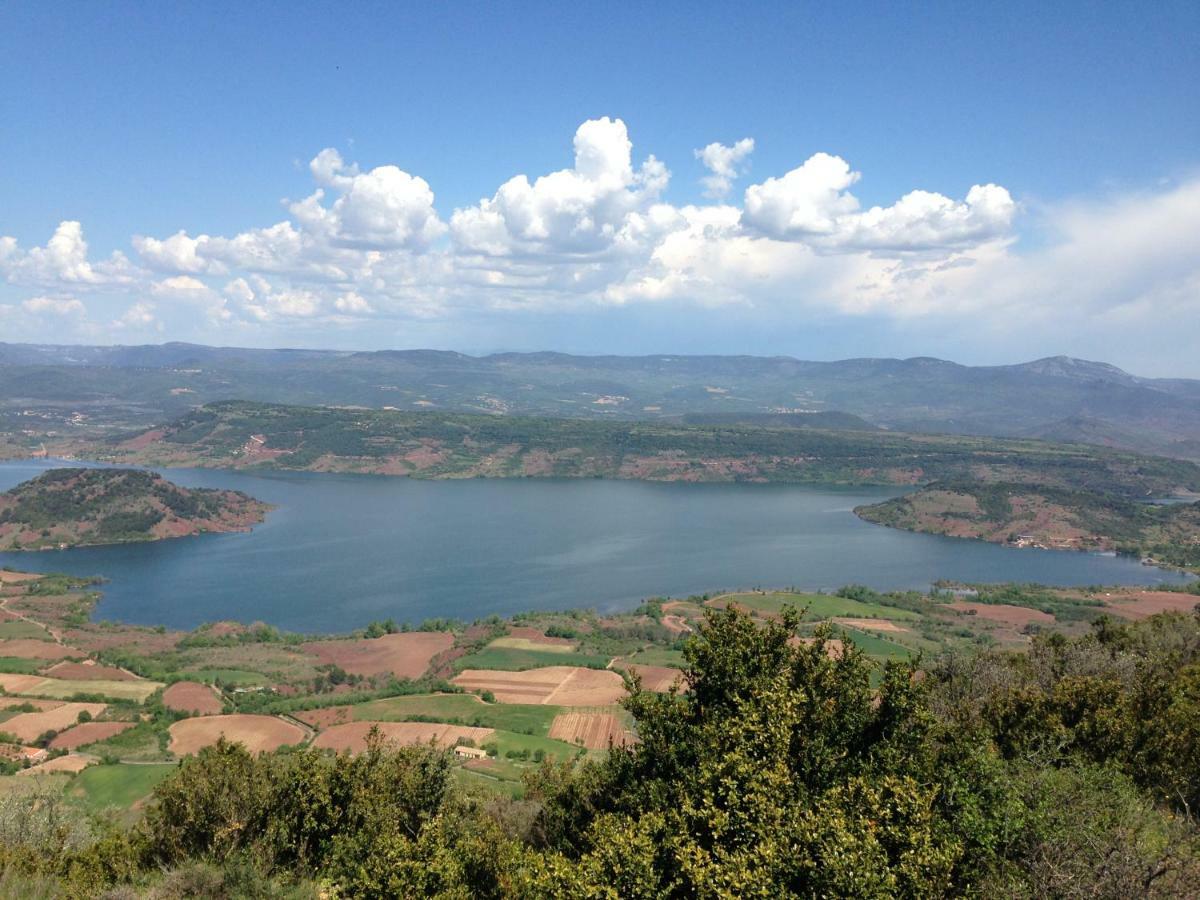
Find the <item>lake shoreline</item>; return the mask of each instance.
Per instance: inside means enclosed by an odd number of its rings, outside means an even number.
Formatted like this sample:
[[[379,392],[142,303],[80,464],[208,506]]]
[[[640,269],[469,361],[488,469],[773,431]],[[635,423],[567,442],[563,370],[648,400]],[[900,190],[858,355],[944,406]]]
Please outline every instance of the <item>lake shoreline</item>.
[[[282,472],[240,473],[209,469],[171,469],[165,474],[183,486],[239,489],[277,508],[251,533],[202,535],[186,540],[76,549],[55,555],[0,554],[0,564],[107,578],[96,618],[189,629],[205,621],[260,619],[302,633],[333,633],[387,618],[413,623],[443,615],[466,620],[531,610],[594,608],[606,613],[633,609],[648,596],[686,596],[711,590],[713,585],[803,585],[816,592],[859,582],[879,590],[927,590],[936,580],[1034,582],[1072,587],[1101,583],[1144,586],[1185,581],[1177,575],[1125,560],[1062,552],[1027,554],[1011,548],[876,527],[853,516],[852,507],[905,493],[905,488],[740,484],[689,484],[581,479],[477,479],[442,481]],[[53,460],[0,463],[0,479],[15,480]]]

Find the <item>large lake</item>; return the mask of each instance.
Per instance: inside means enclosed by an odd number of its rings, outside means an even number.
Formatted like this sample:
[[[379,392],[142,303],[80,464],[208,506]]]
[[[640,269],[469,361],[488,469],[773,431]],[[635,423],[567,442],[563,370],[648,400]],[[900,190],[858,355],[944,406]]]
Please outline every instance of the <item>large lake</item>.
[[[474,618],[525,610],[582,607],[611,610],[633,607],[646,596],[700,593],[721,588],[792,585],[821,590],[858,582],[880,589],[925,588],[939,578],[969,581],[1022,581],[1061,585],[1178,583],[1186,578],[1127,559],[1074,552],[1027,550],[899,531],[865,523],[852,514],[852,507],[896,495],[895,489],[837,489],[773,485],[697,485],[588,480],[499,480],[421,481],[385,477],[271,473],[254,475],[220,470],[174,469],[163,473],[184,486],[237,488],[278,507],[250,534],[211,535],[145,544],[32,553],[0,553],[0,566],[109,578],[96,618],[186,628],[217,619],[264,620],[284,628],[309,632],[346,631],[386,617],[415,622],[430,617]],[[0,463],[0,491],[53,466],[49,461]]]

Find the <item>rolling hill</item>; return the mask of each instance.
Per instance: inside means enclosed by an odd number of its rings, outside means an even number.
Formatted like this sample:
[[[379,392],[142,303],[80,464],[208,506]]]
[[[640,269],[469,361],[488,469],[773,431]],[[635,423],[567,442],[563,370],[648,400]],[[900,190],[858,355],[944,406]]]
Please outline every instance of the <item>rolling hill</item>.
[[[870,426],[903,431],[1043,438],[1100,445],[1200,460],[1200,380],[1140,378],[1103,363],[1058,357],[1005,366],[967,366],[932,358],[805,361],[784,357],[718,356],[574,356],[556,353],[504,353],[481,357],[431,350],[365,352],[220,348],[171,343],[136,347],[97,347],[0,344],[0,430],[10,433],[134,428],[169,420],[205,403],[236,399],[276,403],[545,416],[607,420],[746,421],[745,417],[826,415],[858,417]]]
[[[148,541],[207,532],[245,531],[262,520],[270,507],[240,492],[227,490],[189,489],[175,485],[155,473],[124,469],[61,468],[51,470],[0,495],[0,550],[29,550]]]

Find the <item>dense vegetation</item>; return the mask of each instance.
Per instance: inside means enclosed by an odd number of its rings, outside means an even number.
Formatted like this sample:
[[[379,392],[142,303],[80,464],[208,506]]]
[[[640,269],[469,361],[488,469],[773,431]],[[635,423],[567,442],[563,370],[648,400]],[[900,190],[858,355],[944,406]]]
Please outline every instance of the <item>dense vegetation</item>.
[[[239,492],[208,489],[186,489],[173,484],[152,472],[125,469],[62,468],[50,470],[0,495],[0,545],[7,549],[35,549],[46,546],[123,543],[203,530],[230,530],[260,521],[267,507]]]
[[[4,881],[74,896],[130,896],[123,884],[185,897],[181,884],[204,884],[209,896],[315,896],[319,888],[346,896],[536,897],[961,896],[1067,897],[1194,896],[1200,889],[1200,847],[1194,815],[1200,804],[1200,617],[1172,614],[1121,627],[1103,618],[1082,638],[1038,638],[1029,654],[952,655],[921,670],[913,663],[888,665],[872,688],[872,664],[853,645],[833,654],[820,632],[810,644],[792,641],[799,617],[791,611],[763,625],[732,609],[709,612],[703,627],[685,646],[687,689],[677,694],[634,693],[627,699],[641,742],[592,762],[544,765],[530,779],[524,800],[467,793],[452,781],[448,754],[425,748],[389,749],[378,745],[354,759],[306,749],[254,757],[227,743],[203,751],[160,784],[142,822],[130,831],[72,819],[53,803],[9,799],[0,810]]]
[[[1181,487],[1200,490],[1200,465],[1074,445],[909,435],[875,431],[834,431],[746,425],[686,425],[281,406],[229,401],[198,409],[138,442],[116,441],[72,447],[77,452],[117,460],[226,466],[250,464],[283,468],[349,469],[433,477],[544,475],[728,481],[765,480],[810,483],[920,483],[950,478],[1049,484],[1077,490],[1105,490],[1130,498],[1165,495]]]

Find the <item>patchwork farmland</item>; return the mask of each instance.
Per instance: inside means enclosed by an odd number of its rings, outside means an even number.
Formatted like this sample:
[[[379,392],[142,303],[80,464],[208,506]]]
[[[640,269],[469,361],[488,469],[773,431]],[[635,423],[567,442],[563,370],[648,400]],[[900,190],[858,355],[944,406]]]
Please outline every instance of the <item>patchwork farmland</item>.
[[[684,646],[706,615],[735,604],[761,622],[779,617],[789,605],[803,611],[795,645],[811,643],[822,628],[827,653],[838,658],[851,642],[879,662],[977,639],[1017,647],[1029,643],[1031,629],[1053,626],[1077,629],[1100,612],[1136,619],[1164,609],[1188,611],[1194,596],[1161,591],[995,594],[968,586],[936,599],[855,592],[850,596],[781,591],[743,591],[650,604],[635,613],[602,617],[589,613],[543,613],[438,631],[351,635],[324,640],[258,639],[254,627],[224,621],[188,633],[68,621],[66,613],[80,596],[67,586],[58,594],[33,593],[38,577],[5,579],[0,625],[0,658],[15,661],[0,676],[0,731],[8,735],[14,765],[32,781],[71,785],[66,792],[95,807],[140,800],[174,763],[226,737],[259,754],[287,745],[307,745],[330,752],[360,753],[375,728],[386,743],[470,748],[454,759],[455,771],[475,789],[519,795],[523,777],[545,760],[567,761],[637,742],[636,726],[620,705],[627,692],[625,674],[636,675],[645,691],[686,690]]]

